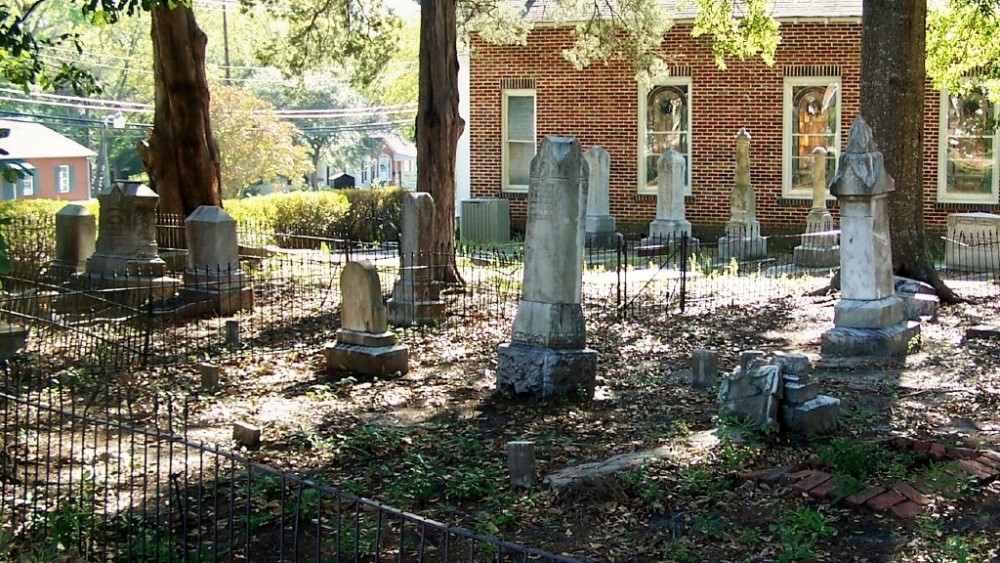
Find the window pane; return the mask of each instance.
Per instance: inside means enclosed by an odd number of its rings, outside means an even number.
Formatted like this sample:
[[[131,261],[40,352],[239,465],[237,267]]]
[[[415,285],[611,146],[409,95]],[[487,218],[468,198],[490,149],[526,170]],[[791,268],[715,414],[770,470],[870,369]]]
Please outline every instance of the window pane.
[[[825,85],[792,86],[791,126],[792,170],[791,189],[811,189],[813,178],[813,166],[812,151],[818,147],[825,147],[829,154],[827,161],[826,180],[831,181],[836,168],[836,145],[838,130],[839,87],[837,83]]]
[[[530,165],[535,153],[534,143],[512,142],[508,143],[509,167],[508,183],[511,185],[529,185]]]
[[[529,141],[533,143],[535,135],[534,126],[534,96],[509,96],[507,99],[508,103],[507,114],[507,130],[508,140]]]
[[[647,96],[647,131],[651,133],[656,132],[686,132],[688,120],[687,86],[683,85],[655,86]]]
[[[992,194],[992,184],[995,171],[995,143],[992,126],[995,122],[995,108],[982,94],[973,92],[962,97],[953,96],[949,98],[947,142],[947,191],[953,193],[976,194]]]
[[[655,133],[647,135],[646,156],[646,186],[655,187],[658,181],[657,165],[660,154],[671,149],[680,152],[687,162],[688,156],[688,134],[679,132],[677,133]]]

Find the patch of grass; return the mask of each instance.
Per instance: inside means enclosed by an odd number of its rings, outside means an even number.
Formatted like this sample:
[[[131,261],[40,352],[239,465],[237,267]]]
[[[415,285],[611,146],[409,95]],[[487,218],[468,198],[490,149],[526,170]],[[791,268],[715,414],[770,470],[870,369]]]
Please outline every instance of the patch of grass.
[[[910,468],[914,460],[911,454],[892,450],[882,445],[864,440],[838,437],[829,443],[818,448],[817,452],[820,458],[831,466],[834,474],[848,485],[885,479],[894,481],[907,478],[911,472]]]
[[[835,534],[837,530],[830,525],[836,521],[835,517],[824,513],[812,507],[803,506],[784,515],[778,524],[771,526],[771,531],[777,534],[781,542],[780,546],[781,550],[778,561],[783,563],[816,558],[815,547],[818,542]]]
[[[619,481],[630,497],[640,500],[644,505],[657,506],[662,505],[665,495],[659,483],[651,481],[648,477],[646,466],[640,466],[638,467],[624,471],[618,474]]]

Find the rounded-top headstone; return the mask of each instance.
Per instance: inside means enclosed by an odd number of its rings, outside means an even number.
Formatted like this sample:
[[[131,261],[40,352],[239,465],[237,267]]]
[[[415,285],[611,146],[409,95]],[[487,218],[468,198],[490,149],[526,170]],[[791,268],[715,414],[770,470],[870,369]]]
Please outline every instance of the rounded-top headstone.
[[[377,269],[371,262],[363,260],[348,263],[343,270],[340,281],[342,298],[341,313],[341,325],[342,329],[375,334],[381,334],[387,331],[388,326],[386,310],[382,300],[381,286]]]

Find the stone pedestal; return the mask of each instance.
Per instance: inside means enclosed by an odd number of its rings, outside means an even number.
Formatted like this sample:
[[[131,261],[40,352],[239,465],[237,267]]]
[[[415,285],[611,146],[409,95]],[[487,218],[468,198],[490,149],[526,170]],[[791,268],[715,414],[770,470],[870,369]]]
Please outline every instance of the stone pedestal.
[[[341,328],[337,333],[337,341],[325,347],[324,354],[328,370],[349,372],[378,376],[405,374],[408,370],[408,349],[404,346],[397,345],[395,335],[389,331],[386,309],[382,302],[381,287],[377,270],[368,260],[348,263],[341,274]]]
[[[793,259],[796,265],[807,268],[831,268],[839,266],[839,250],[838,238],[834,231],[834,221],[826,206],[826,170],[827,150],[823,147],[816,147],[813,151],[813,204],[806,221],[806,231],[801,240],[801,244],[794,249]]]
[[[187,253],[187,267],[184,272],[184,286],[180,295],[187,303],[205,303],[217,314],[227,316],[253,307],[253,292],[246,285],[246,277],[239,265],[239,247],[235,220],[218,206],[199,206],[185,221],[186,240],[189,247]]]
[[[685,217],[685,203],[686,167],[684,157],[677,151],[670,149],[660,155],[657,161],[657,170],[658,174],[656,218],[649,225],[648,236],[642,239],[637,250],[640,256],[657,255],[672,252],[684,237],[688,237],[688,250],[696,254],[699,240],[691,237],[692,225]]]
[[[55,252],[55,258],[49,265],[46,273],[49,282],[55,284],[63,283],[73,276],[80,274],[85,271],[87,259],[95,252],[97,229],[95,216],[87,208],[77,204],[68,204],[56,213],[55,220],[56,239]]]
[[[757,260],[767,258],[767,239],[760,236],[760,224],[755,215],[755,192],[752,186],[750,176],[750,134],[743,127],[736,135],[736,154],[735,179],[731,197],[731,216],[725,228],[725,235],[719,239],[717,253],[719,260],[728,261],[734,258],[740,261]]]
[[[894,181],[885,169],[882,155],[875,146],[870,129],[862,118],[858,117],[851,129],[848,149],[841,157],[838,173],[830,190],[840,201],[842,239],[841,256],[841,301],[835,305],[834,328],[821,335],[821,346],[823,354],[835,356],[888,356],[906,353],[911,340],[919,331],[919,324],[905,320],[903,301],[895,295],[888,220],[887,195],[895,189]]]
[[[618,238],[614,217],[610,215],[609,192],[610,158],[607,151],[599,146],[592,146],[583,156],[581,182],[586,183],[587,205],[585,224],[585,245],[589,248],[617,248]]]
[[[580,182],[580,144],[575,138],[547,136],[531,164],[525,242],[524,271],[521,299],[512,330],[512,342],[498,347],[497,390],[504,395],[524,395],[541,400],[562,396],[572,399],[593,397],[596,377],[596,352],[586,347],[586,331],[581,305],[583,255],[585,234],[584,221],[587,200],[586,183]]]
[[[734,258],[739,261],[760,260],[767,258],[767,238],[760,236],[760,226],[758,221],[730,221],[726,227],[726,236],[721,237],[718,241],[718,249],[717,254],[720,260],[727,261]]]
[[[434,324],[443,318],[446,305],[441,301],[438,283],[433,280],[433,267],[435,259],[435,249],[433,239],[434,217],[434,202],[430,194],[419,192],[406,194],[403,203],[401,216],[400,245],[401,264],[399,276],[394,286],[392,296],[386,304],[389,322],[397,326],[406,326]]]

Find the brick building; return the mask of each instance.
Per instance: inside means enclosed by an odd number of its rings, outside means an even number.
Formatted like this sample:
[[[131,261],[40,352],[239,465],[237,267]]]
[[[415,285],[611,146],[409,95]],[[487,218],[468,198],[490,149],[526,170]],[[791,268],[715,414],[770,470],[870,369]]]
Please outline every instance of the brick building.
[[[532,3],[526,17],[537,22],[525,46],[494,46],[474,37],[470,68],[470,105],[469,120],[472,197],[508,197],[515,227],[524,224],[528,166],[541,137],[552,134],[577,136],[585,150],[595,144],[608,150],[611,160],[611,212],[623,230],[641,231],[655,215],[656,157],[670,146],[684,154],[689,164],[687,214],[697,230],[719,228],[727,221],[734,166],[735,134],[743,126],[751,133],[752,182],[755,188],[758,220],[771,232],[802,229],[811,200],[812,149],[822,145],[830,151],[828,174],[833,177],[836,159],[859,107],[861,27],[861,0],[776,0],[773,14],[781,24],[782,41],[770,68],[758,58],[746,61],[728,60],[726,71],[714,64],[710,37],[691,37],[692,12],[679,12],[660,52],[671,74],[647,88],[639,85],[628,62],[597,63],[577,71],[561,54],[574,43],[569,29],[550,22],[551,6],[541,0]],[[944,229],[947,213],[997,209],[1000,132],[987,130],[998,109],[976,94],[957,100],[933,89],[928,81],[925,108],[924,151],[925,222],[932,229]]]
[[[0,129],[10,129],[10,134],[1,145],[9,153],[0,158],[23,174],[16,182],[0,181],[0,200],[31,199],[49,199],[75,201],[90,199],[90,159],[97,156],[93,151],[39,123],[15,120],[0,120]]]

